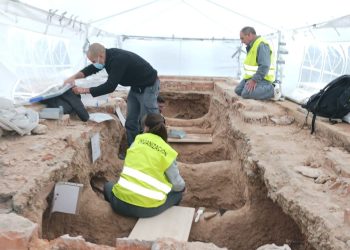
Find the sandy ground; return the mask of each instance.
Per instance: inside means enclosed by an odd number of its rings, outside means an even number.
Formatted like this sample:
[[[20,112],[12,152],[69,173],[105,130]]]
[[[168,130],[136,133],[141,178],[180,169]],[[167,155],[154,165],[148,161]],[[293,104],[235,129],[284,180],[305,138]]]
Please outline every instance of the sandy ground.
[[[316,135],[310,135],[309,127],[302,128],[305,116],[296,105],[287,101],[281,102],[244,100],[234,94],[234,83],[224,78],[189,78],[163,77],[162,82],[162,93],[166,101],[165,114],[168,126],[182,128],[189,133],[212,133],[213,144],[172,144],[179,153],[179,168],[186,182],[187,190],[181,205],[206,208],[206,214],[217,213],[214,217],[207,219],[203,216],[199,222],[193,224],[189,241],[211,242],[218,246],[233,249],[254,249],[267,243],[288,244],[294,249],[350,249],[350,227],[344,213],[350,206],[349,193],[350,161],[350,126],[343,124],[330,125],[326,122],[318,120]],[[126,237],[136,223],[136,219],[122,217],[114,213],[95,187],[101,188],[104,181],[117,179],[124,163],[117,158],[124,131],[119,121],[115,120],[98,124],[91,122],[84,123],[73,118],[66,121],[44,121],[49,128],[45,135],[17,136],[5,136],[0,139],[0,213],[15,212],[39,224],[41,238],[53,239],[67,233],[73,236],[81,235],[89,242],[113,246],[117,237]],[[84,184],[78,216],[50,212],[54,182],[69,181]],[[97,132],[101,135],[102,158],[93,164],[91,160],[90,137]],[[113,113],[116,103],[112,101],[92,110]],[[125,113],[125,102],[118,98],[119,103]],[[115,97],[124,97],[115,93]]]

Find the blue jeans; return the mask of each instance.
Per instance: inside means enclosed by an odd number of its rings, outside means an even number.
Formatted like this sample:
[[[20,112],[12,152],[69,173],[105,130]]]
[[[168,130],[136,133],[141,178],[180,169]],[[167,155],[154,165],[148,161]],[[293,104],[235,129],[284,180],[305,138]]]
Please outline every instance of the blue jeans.
[[[274,86],[269,82],[265,80],[261,81],[256,84],[256,89],[250,92],[247,90],[245,86],[247,81],[243,79],[235,89],[235,93],[240,96],[241,96],[246,99],[250,99],[263,100],[271,98],[274,96]]]
[[[104,196],[106,201],[110,202],[112,209],[117,213],[125,216],[132,217],[143,218],[152,217],[161,213],[172,206],[179,204],[182,199],[182,192],[176,192],[172,191],[167,195],[167,199],[165,203],[158,207],[153,208],[149,208],[141,207],[127,203],[119,199],[112,193],[112,189],[115,183],[111,182],[107,182],[104,186]]]
[[[127,99],[127,115],[125,124],[128,146],[130,146],[133,142],[135,138],[140,132],[142,128],[140,122],[145,115],[151,113],[159,113],[158,103],[157,102],[157,98],[159,94],[160,88],[160,82],[158,78],[153,85],[146,87],[142,93],[137,93],[136,91],[130,90]]]

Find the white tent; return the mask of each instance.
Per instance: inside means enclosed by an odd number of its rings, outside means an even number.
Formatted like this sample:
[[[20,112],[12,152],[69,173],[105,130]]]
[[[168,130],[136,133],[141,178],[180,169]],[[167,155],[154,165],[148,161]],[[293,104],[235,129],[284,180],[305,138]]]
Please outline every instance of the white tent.
[[[86,1],[46,0],[24,0],[20,1],[0,0],[0,36],[3,46],[0,56],[1,60],[0,69],[3,79],[1,94],[13,99],[17,97],[30,97],[39,93],[52,84],[61,84],[65,77],[80,69],[87,63],[84,54],[88,42],[100,42],[109,47],[118,47],[136,52],[145,58],[158,70],[159,74],[187,75],[226,76],[239,78],[241,62],[244,56],[239,39],[239,30],[245,26],[253,26],[257,32],[270,40],[274,47],[279,64],[278,79],[282,81],[284,95],[295,100],[300,101],[323,86],[332,79],[342,74],[349,73],[350,16],[346,8],[347,4],[345,0],[338,0],[323,2],[313,0],[305,1],[281,1],[273,0],[261,1],[253,0],[245,3],[225,0],[140,0],[127,1],[115,0]]]
[[[285,1],[273,0],[261,1],[253,0],[246,3],[237,1],[219,0],[135,0],[128,1],[116,0],[85,1],[81,0],[71,1],[63,0],[24,0],[20,1],[45,10],[57,10],[57,14],[65,13],[65,17],[78,16],[78,20],[115,34],[123,35],[180,37],[233,38],[239,38],[239,30],[244,26],[253,26],[262,34],[272,33],[278,30],[286,30],[320,23],[349,14],[346,8],[347,4],[346,0],[322,1],[311,0],[307,1],[296,0],[292,1]]]

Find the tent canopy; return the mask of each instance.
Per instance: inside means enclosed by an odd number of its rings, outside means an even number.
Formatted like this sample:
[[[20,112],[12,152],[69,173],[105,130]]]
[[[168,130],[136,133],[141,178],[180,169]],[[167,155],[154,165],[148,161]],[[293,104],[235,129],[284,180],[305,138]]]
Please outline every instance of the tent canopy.
[[[253,26],[259,35],[263,35],[269,41],[277,58],[276,79],[283,81],[283,93],[292,100],[301,101],[338,76],[350,73],[350,17],[345,0],[322,1],[311,0],[303,1],[252,0],[246,3],[224,0],[134,0],[127,1],[117,0],[85,1],[81,0],[70,1],[64,0],[0,0],[0,37],[3,47],[0,53],[0,72],[3,78],[2,90],[0,94],[12,99],[33,97],[54,84],[61,85],[64,79],[82,68],[88,63],[85,53],[89,43],[100,42],[108,48],[117,47],[135,52],[147,60],[162,75],[173,75],[229,76],[239,79],[242,71],[241,67],[245,56],[245,51],[239,39],[239,32],[243,26]]]
[[[256,28],[257,32],[262,35],[275,32],[277,30],[286,30],[325,22],[348,14],[347,1],[343,0],[324,1],[312,0],[305,1],[299,0],[291,1],[269,0],[265,1],[253,0],[244,3],[236,1],[218,0],[134,0],[127,1],[121,0],[109,0],[91,1],[77,0],[73,1],[67,0],[21,0],[23,2],[47,11],[56,11],[56,14],[75,19],[118,35],[154,36],[173,37],[235,38],[239,39],[239,30],[245,26],[252,26]]]

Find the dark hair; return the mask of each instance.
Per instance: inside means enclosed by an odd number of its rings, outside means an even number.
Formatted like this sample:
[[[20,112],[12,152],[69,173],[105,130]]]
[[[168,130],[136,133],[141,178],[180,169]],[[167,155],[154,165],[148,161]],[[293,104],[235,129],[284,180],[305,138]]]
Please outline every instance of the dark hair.
[[[251,33],[251,34],[256,35],[256,32],[254,28],[249,26],[247,26],[243,28],[242,27],[241,32],[246,35],[247,35]]]
[[[157,97],[157,102],[160,103],[165,103],[164,99],[160,96]]]
[[[149,129],[149,131],[147,132],[160,136],[166,143],[168,137],[166,128],[165,124],[165,120],[163,116],[160,114],[150,113],[152,114],[147,114],[144,118],[144,125],[148,127]]]

